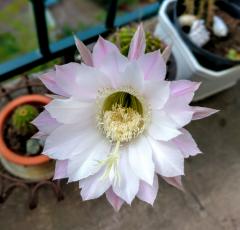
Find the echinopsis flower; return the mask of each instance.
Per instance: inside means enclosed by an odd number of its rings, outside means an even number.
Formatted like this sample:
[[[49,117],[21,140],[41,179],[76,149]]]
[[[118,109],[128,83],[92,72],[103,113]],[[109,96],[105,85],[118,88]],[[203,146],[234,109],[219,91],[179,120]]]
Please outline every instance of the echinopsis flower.
[[[135,197],[153,205],[158,189],[158,174],[170,184],[182,190],[181,177],[184,173],[184,158],[196,155],[200,152],[190,133],[183,127],[193,120],[200,119],[217,112],[213,109],[189,106],[194,94],[199,87],[199,83],[183,80],[170,82],[165,80],[167,52],[162,55],[159,50],[145,55],[145,34],[140,24],[131,42],[128,57],[122,56],[116,46],[100,37],[94,47],[92,53],[76,38],[76,44],[84,63],[71,63],[60,66],[56,66],[56,70],[39,77],[42,81],[55,95],[45,109],[33,122],[38,127],[39,132],[35,137],[45,139],[44,154],[56,160],[55,179],[66,178],[71,182],[79,181],[82,199],[87,200],[97,198],[105,193],[108,200],[115,209],[119,210],[124,202],[130,204]]]

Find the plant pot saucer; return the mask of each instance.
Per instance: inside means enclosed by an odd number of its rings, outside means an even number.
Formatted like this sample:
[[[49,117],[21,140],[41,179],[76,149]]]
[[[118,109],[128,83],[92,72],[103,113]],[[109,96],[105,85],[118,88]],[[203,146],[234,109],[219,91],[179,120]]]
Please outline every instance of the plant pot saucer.
[[[55,165],[54,161],[50,161],[46,163],[41,165],[29,166],[24,166],[16,164],[8,160],[1,156],[0,159],[3,166],[8,172],[15,176],[26,180],[31,182],[35,182],[45,180],[47,180],[53,177],[54,173],[54,169]]]

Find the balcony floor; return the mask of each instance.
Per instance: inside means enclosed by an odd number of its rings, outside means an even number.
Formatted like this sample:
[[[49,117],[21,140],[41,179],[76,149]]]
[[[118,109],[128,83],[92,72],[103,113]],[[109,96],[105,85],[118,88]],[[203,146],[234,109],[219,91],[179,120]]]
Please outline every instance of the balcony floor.
[[[0,205],[0,225],[1,230],[31,229],[38,230],[75,230],[86,229],[91,230],[100,229],[105,230],[114,229],[136,229],[140,230],[155,229],[173,230],[177,229],[182,230],[201,230],[205,229],[210,230],[240,230],[240,224],[240,135],[240,83],[229,90],[203,101],[199,105],[216,108],[222,110],[217,115],[203,120],[194,122],[188,127],[197,141],[204,154],[189,160],[186,163],[186,175],[184,179],[184,183],[187,191],[185,194],[169,186],[162,181],[160,183],[160,190],[156,201],[153,208],[146,204],[137,200],[133,201],[132,208],[126,205],[122,207],[119,213],[115,213],[106,201],[104,197],[97,200],[86,202],[82,202],[80,198],[77,184],[64,184],[63,188],[66,196],[64,201],[58,203],[53,198],[50,190],[41,190],[39,195],[39,204],[36,210],[31,211],[27,209],[25,201],[27,198],[22,190],[15,191],[4,204]]]

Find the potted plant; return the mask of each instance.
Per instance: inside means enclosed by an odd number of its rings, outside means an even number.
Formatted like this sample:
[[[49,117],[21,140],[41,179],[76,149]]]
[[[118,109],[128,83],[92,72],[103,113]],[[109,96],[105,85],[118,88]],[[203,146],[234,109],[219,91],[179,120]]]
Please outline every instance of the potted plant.
[[[185,42],[194,54],[200,63],[200,64],[209,69],[217,70],[223,70],[240,64],[240,59],[239,57],[240,53],[239,40],[240,32],[238,29],[240,22],[240,10],[232,4],[224,0],[215,0],[205,1],[207,0],[196,1],[178,0],[174,9],[174,23],[179,33]]]
[[[213,6],[213,1],[201,1],[195,3],[194,1],[185,1],[193,4],[192,14],[185,15],[183,13],[188,7],[184,6],[184,1],[168,0],[163,3],[159,13],[159,23],[154,34],[161,37],[168,37],[169,40],[173,42],[173,53],[176,59],[178,68],[177,75],[177,79],[185,78],[203,82],[203,84],[195,98],[197,101],[234,85],[239,78],[239,72],[240,68],[239,64],[237,47],[231,41],[231,39],[236,40],[237,45],[239,41],[235,39],[237,31],[232,30],[232,24],[230,27],[228,21],[230,16],[227,14],[231,11],[235,21],[239,23],[238,18],[240,14],[239,10],[234,3],[232,4],[225,1],[216,1]],[[213,29],[214,23],[214,17],[218,16],[218,11],[222,13],[227,18],[226,22],[221,18],[219,27],[216,26],[219,20],[215,18],[215,27]],[[193,24],[197,19],[197,31],[191,31]],[[213,33],[220,33],[222,37],[218,37]],[[179,23],[179,17],[184,16],[186,16],[181,18]],[[200,12],[206,12],[201,16],[197,16],[203,14]],[[201,44],[201,39],[205,41]],[[222,44],[232,44],[228,46]],[[204,6],[203,10],[199,9]]]
[[[30,138],[38,131],[30,122],[39,115],[39,113],[43,110],[43,106],[47,104],[51,99],[42,95],[33,94],[31,95],[26,95],[18,97],[7,104],[2,109],[0,113],[0,145],[1,161],[6,170],[15,176],[31,181],[38,181],[51,178],[53,176],[54,168],[54,162],[47,157],[41,154],[42,148],[42,143],[35,139]]]
[[[150,29],[149,31],[145,32],[146,42],[146,48],[145,53],[149,53],[154,51],[159,50],[167,60],[168,70],[166,75],[166,79],[169,80],[174,80],[176,76],[176,63],[173,55],[171,55],[171,48],[167,44],[152,33]],[[128,54],[129,49],[131,41],[136,31],[136,27],[134,25],[130,26],[126,26],[119,29],[109,36],[109,40],[118,46],[119,49],[124,56],[127,56]]]

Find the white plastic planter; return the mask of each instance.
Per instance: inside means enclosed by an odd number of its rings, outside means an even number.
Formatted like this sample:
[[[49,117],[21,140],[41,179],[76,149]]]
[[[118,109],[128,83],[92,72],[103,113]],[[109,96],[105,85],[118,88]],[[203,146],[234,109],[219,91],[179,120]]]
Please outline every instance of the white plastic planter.
[[[155,30],[155,35],[167,42],[168,44],[172,44],[172,51],[176,60],[177,66],[177,74],[176,79],[186,79],[203,82],[194,99],[195,101],[200,100],[219,92],[232,86],[236,84],[237,80],[240,79],[240,65],[221,71],[216,71],[210,70],[201,66],[195,57],[180,36],[172,23],[169,18],[166,12],[167,7],[171,4],[177,0],[165,0],[162,5],[160,9],[158,18],[158,22],[157,26]]]

